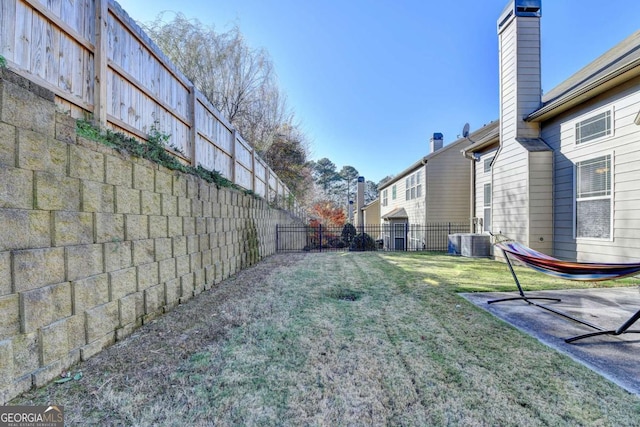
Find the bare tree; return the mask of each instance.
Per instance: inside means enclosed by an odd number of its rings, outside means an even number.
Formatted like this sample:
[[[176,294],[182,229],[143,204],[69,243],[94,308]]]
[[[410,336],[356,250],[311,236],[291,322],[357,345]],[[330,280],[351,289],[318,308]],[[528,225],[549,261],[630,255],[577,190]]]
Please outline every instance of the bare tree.
[[[237,25],[226,32],[216,32],[214,26],[205,26],[196,19],[189,19],[180,13],[175,13],[171,22],[162,20],[166,12],[157,17],[155,21],[141,25],[164,53],[203,94],[257,151],[298,197],[309,188],[310,171],[305,170],[308,147],[308,142],[300,127],[294,123],[294,115],[287,105],[287,98],[278,87],[272,62],[266,50],[249,48]]]
[[[307,143],[304,134],[295,127],[283,125],[275,136],[271,145],[264,155],[265,160],[294,194],[304,194],[311,190],[313,185],[312,169],[307,161]]]
[[[365,180],[364,195],[364,200],[365,204],[368,204],[378,198],[378,193],[377,186],[373,181],[367,180],[366,182]]]

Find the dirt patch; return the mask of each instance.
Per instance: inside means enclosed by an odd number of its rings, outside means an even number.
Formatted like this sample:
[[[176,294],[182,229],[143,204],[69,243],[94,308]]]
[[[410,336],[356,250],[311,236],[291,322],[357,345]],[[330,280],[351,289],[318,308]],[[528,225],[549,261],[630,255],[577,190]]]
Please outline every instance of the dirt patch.
[[[345,288],[338,288],[340,289],[335,289],[328,293],[331,298],[343,301],[348,301],[352,302],[361,299],[363,293],[361,291]]]

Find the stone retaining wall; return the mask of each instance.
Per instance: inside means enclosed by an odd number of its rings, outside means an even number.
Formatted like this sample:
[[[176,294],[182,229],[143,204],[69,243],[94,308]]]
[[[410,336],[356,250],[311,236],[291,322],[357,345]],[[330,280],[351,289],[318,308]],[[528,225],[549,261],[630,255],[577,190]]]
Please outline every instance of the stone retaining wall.
[[[0,69],[0,402],[4,403],[28,389],[46,384],[76,362],[89,358],[150,320],[244,268],[275,252],[275,225],[296,222],[285,212],[270,208],[266,202],[234,190],[219,188],[196,177],[175,172],[151,162],[124,154],[98,143],[75,136],[75,120],[57,111],[52,93],[5,69]]]

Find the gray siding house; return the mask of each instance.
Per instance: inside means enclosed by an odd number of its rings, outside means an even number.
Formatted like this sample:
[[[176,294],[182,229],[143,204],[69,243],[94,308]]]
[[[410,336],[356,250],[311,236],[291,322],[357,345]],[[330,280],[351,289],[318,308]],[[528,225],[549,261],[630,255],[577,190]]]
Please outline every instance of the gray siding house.
[[[640,259],[640,31],[636,32],[556,87],[542,95],[540,55],[541,0],[512,0],[498,18],[500,89],[500,114],[497,131],[463,149],[464,155],[471,160],[473,197],[470,214],[474,219],[475,231],[501,233],[537,250],[560,258],[580,261],[621,262]]]

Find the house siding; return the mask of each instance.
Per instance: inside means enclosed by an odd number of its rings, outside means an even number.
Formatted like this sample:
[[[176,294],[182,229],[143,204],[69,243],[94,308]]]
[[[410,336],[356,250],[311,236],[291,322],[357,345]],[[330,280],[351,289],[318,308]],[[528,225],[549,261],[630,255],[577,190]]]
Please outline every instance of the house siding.
[[[428,187],[426,194],[426,223],[443,222],[469,222],[470,196],[470,180],[471,176],[468,161],[461,156],[460,151],[470,143],[463,143],[456,149],[452,149],[441,152],[427,163],[425,176]]]
[[[529,246],[534,249],[544,253],[552,253],[553,249],[553,227],[552,223],[553,213],[553,151],[542,151],[540,152],[531,152],[528,157],[529,163],[529,170],[528,179],[529,183],[528,210],[528,220]]]
[[[426,178],[425,167],[421,167],[419,170],[421,171],[421,175],[422,195],[421,197],[417,197],[411,200],[406,200],[406,178],[416,173],[418,170],[415,171],[403,177],[400,181],[402,181],[402,192],[397,196],[399,197],[401,206],[405,208],[408,216],[408,222],[411,224],[424,224],[426,207],[426,187],[425,189]]]
[[[543,185],[540,180],[531,182],[530,167],[539,165],[538,156],[533,156],[515,139],[519,137],[528,138],[536,138],[540,137],[538,124],[525,122],[522,118],[540,106],[540,19],[536,17],[516,17],[499,29],[500,91],[500,147],[494,165],[493,171],[492,232],[502,233],[527,245],[531,243],[531,226],[536,226],[536,235],[540,230],[540,222],[529,222],[529,209],[530,197],[543,197],[544,191],[537,186]]]
[[[633,122],[640,109],[640,78],[635,79],[584,104],[543,125],[542,132],[543,137],[556,151],[554,158],[555,179],[554,186],[554,212],[553,223],[555,235],[554,244],[554,255],[560,258],[575,259],[586,262],[593,261],[618,262],[629,260],[637,260],[640,247],[640,210],[638,206],[640,196],[640,127]],[[612,179],[613,224],[612,239],[575,239],[574,234],[574,168],[576,162],[600,156],[611,153],[613,174]],[[613,134],[600,140],[578,145],[575,144],[575,123],[607,109],[611,109],[613,113],[612,127]]]
[[[492,170],[485,172],[484,169],[484,162],[492,158],[496,155],[496,149],[481,154],[479,162],[475,163],[475,185],[474,189],[475,195],[475,199],[474,214],[476,218],[484,218],[484,208],[485,210],[484,188],[485,184],[492,184]],[[481,232],[485,229],[484,219],[483,220],[483,226],[475,229],[476,232]],[[492,230],[490,223],[489,225],[489,230]]]
[[[404,208],[407,214],[409,224],[425,225],[429,223],[440,222],[468,222],[470,209],[470,186],[471,172],[469,166],[469,161],[460,154],[461,150],[469,146],[470,142],[465,139],[460,139],[443,147],[412,166],[379,189],[381,195],[386,188],[388,195],[388,206],[380,206],[380,214],[382,218],[396,209]],[[406,200],[406,178],[421,170],[422,196],[410,200]],[[394,184],[397,190],[397,197],[394,201],[391,196]]]
[[[508,151],[503,149],[498,155],[494,164],[493,193],[493,219],[492,230],[497,233],[501,233],[511,238],[524,242],[528,242],[527,235],[527,172],[526,151],[519,145],[511,144]]]
[[[500,135],[515,135],[516,111],[517,107],[516,104],[517,66],[516,26],[512,23],[501,33],[499,38],[500,78]]]
[[[381,221],[380,218],[380,201],[381,200],[377,199],[372,202],[363,208],[363,225],[379,225]]]
[[[387,186],[382,187],[388,191],[388,206],[380,206],[380,215],[383,216],[399,208],[404,208],[407,213],[408,218],[407,222],[411,224],[423,224],[425,216],[425,167],[421,166],[399,177]],[[417,172],[418,170],[422,171],[421,177],[422,185],[422,197],[407,201],[405,196],[406,190],[406,185],[405,178]],[[392,199],[392,189],[395,184],[396,188],[396,199]]]

